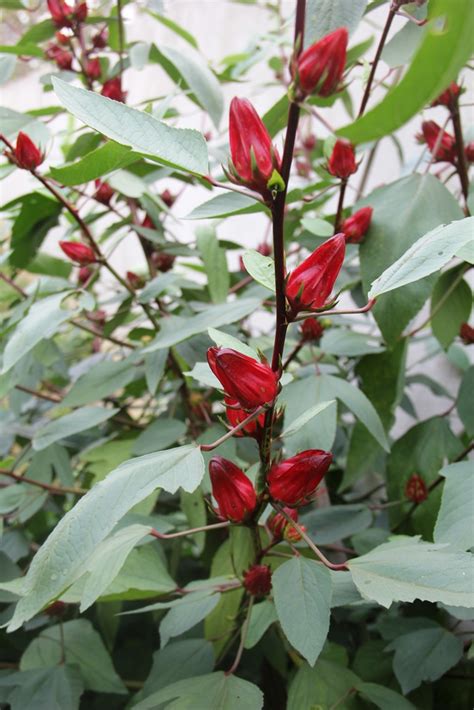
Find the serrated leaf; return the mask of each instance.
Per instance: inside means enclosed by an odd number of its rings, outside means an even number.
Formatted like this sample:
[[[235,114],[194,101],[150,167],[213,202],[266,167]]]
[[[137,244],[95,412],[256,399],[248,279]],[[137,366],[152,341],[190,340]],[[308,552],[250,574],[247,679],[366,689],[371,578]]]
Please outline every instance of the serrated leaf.
[[[53,87],[61,103],[82,122],[114,141],[157,161],[183,171],[198,175],[206,175],[208,171],[207,145],[203,137],[198,131],[171,127],[157,120],[147,113],[139,111],[90,91],[74,87],[56,78],[52,78]]]
[[[474,508],[474,469],[471,460],[452,464],[444,467],[439,473],[446,478],[443,489],[441,504],[433,535],[435,543],[447,543],[459,549],[466,550],[474,547],[474,527],[472,515]]]
[[[266,288],[275,293],[275,268],[273,259],[271,257],[265,256],[254,250],[246,250],[243,255],[244,264],[247,271],[256,281]]]
[[[107,409],[103,407],[83,407],[50,422],[44,427],[40,429],[33,437],[32,444],[34,450],[39,451],[46,448],[52,444],[63,439],[96,426],[106,421],[115,415],[120,410],[116,409]]]
[[[67,664],[63,665],[57,665],[53,668],[40,668],[32,670],[16,672],[0,677],[0,688],[10,686],[14,689],[8,696],[8,704],[12,710],[36,710],[43,708],[58,710],[65,708],[69,710],[78,710],[81,696],[84,689],[84,684],[79,671],[76,665]]]
[[[278,618],[284,633],[294,648],[308,661],[309,665],[314,666],[325,642],[329,628],[330,608],[332,592],[331,578],[328,570],[321,564],[307,558],[300,556],[295,557],[281,565],[274,573],[272,579],[273,596]]]
[[[100,400],[110,395],[129,384],[135,377],[137,373],[137,369],[134,363],[135,355],[130,358],[115,361],[111,360],[106,360],[99,363],[79,377],[73,385],[64,399],[61,405],[74,407],[81,406],[90,402]]]
[[[27,574],[23,579],[22,597],[9,624],[9,631],[19,628],[23,622],[35,615],[44,605],[53,600],[72,584],[82,566],[86,563],[96,546],[109,534],[120,519],[135,505],[160,487],[174,494],[180,486],[191,493],[199,484],[204,474],[204,463],[200,450],[190,445],[131,459],[121,465],[94,487],[61,520],[33,559]]]

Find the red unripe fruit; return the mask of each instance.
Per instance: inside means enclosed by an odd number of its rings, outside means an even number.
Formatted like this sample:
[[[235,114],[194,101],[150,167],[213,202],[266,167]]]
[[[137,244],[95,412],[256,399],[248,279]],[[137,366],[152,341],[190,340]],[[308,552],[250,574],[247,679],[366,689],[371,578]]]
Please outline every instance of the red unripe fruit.
[[[73,14],[76,21],[80,23],[85,21],[87,17],[88,11],[87,4],[86,2],[82,2],[77,5],[76,6]]]
[[[343,180],[347,180],[349,176],[357,171],[357,163],[356,163],[354,147],[350,142],[343,139],[337,139],[328,162],[328,170],[330,174]]]
[[[105,205],[109,205],[111,199],[114,194],[114,190],[107,182],[96,179],[95,182],[95,199],[99,202]]]
[[[172,268],[176,258],[175,255],[170,254],[160,251],[154,251],[151,256],[151,260],[153,264],[157,270],[164,273],[168,271]]]
[[[274,171],[280,171],[280,158],[272,143],[272,140],[265,126],[250,102],[245,99],[234,98],[231,103],[229,118],[229,130],[231,161],[229,168],[234,182],[241,183],[267,196],[269,189],[267,185]]]
[[[91,277],[93,273],[93,272],[88,266],[84,266],[79,269],[79,270],[77,279],[79,284],[79,285],[83,285],[87,283]]]
[[[254,565],[243,574],[243,584],[245,588],[250,595],[259,597],[266,596],[271,591],[272,585],[272,575],[270,567],[263,565]]]
[[[248,519],[255,509],[257,503],[255,490],[249,478],[232,462],[220,456],[214,456],[209,463],[209,471],[212,487],[212,494],[218,505],[218,515],[223,518],[235,523],[241,523]]]
[[[224,401],[227,406],[226,411],[227,418],[231,426],[234,427],[241,423],[249,416],[249,412],[239,408],[237,400],[229,397],[226,397]],[[265,415],[263,411],[259,416],[237,432],[236,432],[235,436],[242,436],[246,435],[251,436],[257,439],[259,438],[264,425]]]
[[[345,252],[345,239],[344,234],[340,233],[329,239],[321,245],[294,270],[288,276],[286,287],[286,296],[295,314],[301,310],[316,309],[324,306],[332,290],[343,263]]]
[[[356,244],[361,242],[365,236],[370,226],[373,210],[371,207],[363,207],[352,215],[343,221],[340,230],[344,233],[347,243],[352,243]]]
[[[428,490],[426,484],[421,476],[415,473],[411,475],[405,487],[405,496],[413,502],[418,504],[422,502],[427,499],[428,495]]]
[[[267,522],[267,525],[273,536],[277,540],[281,539],[285,536],[287,528],[292,527],[286,518],[280,513],[275,513],[270,516]],[[294,522],[298,522],[298,511],[294,508],[285,507],[283,510]],[[292,529],[297,532],[293,527]]]
[[[278,377],[267,364],[261,363],[250,357],[230,348],[224,348],[210,347],[207,353],[208,363],[213,373],[219,380],[226,394],[231,398],[236,400],[245,409],[251,410],[263,405],[274,401],[278,392]]]
[[[131,271],[127,271],[126,273],[126,277],[129,283],[132,287],[132,288],[137,289],[143,287],[144,283],[144,281],[143,277]]]
[[[112,79],[107,80],[103,85],[101,92],[102,95],[112,100],[123,102],[125,101],[126,93],[122,91],[121,82],[120,76]]]
[[[431,104],[434,108],[434,106],[442,105],[449,108],[460,94],[461,92],[461,88],[456,82],[452,82],[447,89],[440,94]]]
[[[60,50],[55,53],[54,59],[59,69],[64,70],[70,70],[72,66],[73,60],[73,55],[71,52],[64,50]]]
[[[68,45],[70,42],[70,36],[60,31],[55,32],[55,37],[58,43],[64,45]]]
[[[76,9],[69,5],[63,0],[47,0],[47,5],[53,22],[59,27],[70,27],[72,23],[72,18]]]
[[[348,40],[348,33],[346,28],[339,28],[309,47],[301,53],[297,61],[297,84],[305,95],[315,93],[322,97],[327,97],[337,91],[342,78],[345,66]]]
[[[73,261],[83,266],[86,266],[95,262],[96,264],[97,258],[92,248],[79,242],[67,241],[60,241],[59,245],[64,253]]]
[[[460,336],[463,341],[467,345],[474,344],[474,328],[467,323],[463,323],[460,328]]]
[[[302,144],[305,150],[310,151],[314,149],[317,141],[315,136],[313,134],[309,134],[303,138]]]
[[[14,152],[14,157],[17,164],[21,169],[34,170],[43,162],[44,158],[43,154],[41,151],[29,137],[28,135],[20,131],[17,136],[16,145]]]
[[[474,162],[474,141],[469,142],[465,147],[465,154],[467,161],[471,163]]]
[[[262,242],[262,243],[258,245],[256,251],[262,255],[265,256],[270,256],[272,253],[272,246],[268,243],[266,243]]]
[[[99,49],[107,47],[108,37],[108,30],[105,26],[99,33],[95,34],[92,38],[92,43],[94,47]]]
[[[156,230],[156,227],[151,217],[147,214],[144,218],[141,223],[141,226],[145,228],[150,229]]]
[[[176,196],[172,194],[170,190],[166,189],[161,193],[160,197],[164,204],[170,208],[171,208],[174,203],[176,200]]]
[[[307,503],[328,470],[332,461],[332,453],[321,450],[307,450],[279,463],[273,465],[268,474],[267,481],[270,495],[273,499],[291,507]]]
[[[454,136],[445,131],[434,121],[427,121],[422,123],[422,136],[421,140],[426,143],[435,160],[441,162],[449,162],[454,163],[456,159],[456,142]]]
[[[101,66],[99,58],[95,57],[86,62],[85,69],[85,73],[89,79],[93,80],[98,79],[101,75]]]
[[[317,318],[308,317],[301,323],[300,330],[301,335],[303,341],[308,342],[318,342],[323,334],[324,330],[323,326]]]

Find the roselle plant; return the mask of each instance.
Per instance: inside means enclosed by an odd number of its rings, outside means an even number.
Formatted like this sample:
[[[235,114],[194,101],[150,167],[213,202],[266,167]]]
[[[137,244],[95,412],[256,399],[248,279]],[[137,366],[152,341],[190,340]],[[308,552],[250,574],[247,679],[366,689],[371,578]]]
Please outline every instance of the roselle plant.
[[[13,81],[16,68],[42,67],[46,103],[23,112],[1,108],[2,180],[18,187],[18,196],[5,203],[0,252],[0,294],[2,329],[0,436],[0,597],[1,607],[0,705],[13,710],[96,708],[190,708],[198,710],[454,709],[472,706],[474,613],[472,436],[474,428],[470,270],[474,253],[470,168],[474,151],[468,116],[472,103],[471,56],[474,19],[472,0],[386,1],[316,0],[224,3],[230,35],[235,12],[248,13],[248,39],[240,52],[210,66],[196,39],[156,2],[0,2],[12,35],[1,51],[2,81]],[[156,79],[139,102],[134,78],[145,65]],[[134,21],[153,27],[156,42],[130,40]],[[399,152],[402,178],[386,169],[393,143]],[[229,218],[235,237],[222,238],[221,223]],[[254,20],[257,3],[268,19],[264,26]],[[174,86],[163,96],[163,76]]]

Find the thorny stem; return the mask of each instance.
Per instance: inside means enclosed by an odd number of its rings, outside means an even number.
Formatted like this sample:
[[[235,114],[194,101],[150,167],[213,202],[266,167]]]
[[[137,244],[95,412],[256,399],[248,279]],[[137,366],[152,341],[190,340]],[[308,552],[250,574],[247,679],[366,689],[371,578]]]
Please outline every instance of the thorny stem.
[[[457,171],[460,179],[465,205],[465,213],[468,217],[470,213],[467,202],[469,191],[469,184],[468,167],[465,153],[465,149],[463,137],[462,126],[460,117],[458,97],[455,97],[450,106],[450,112],[455,136],[457,155]]]
[[[225,673],[226,676],[233,674],[237,669],[239,665],[243,652],[246,638],[249,626],[252,609],[255,597],[251,596],[248,604],[247,613],[245,620],[242,626],[241,631],[240,641],[238,649],[236,656],[232,665]]]
[[[0,474],[22,483],[26,483],[43,489],[54,495],[64,495],[68,493],[79,495],[84,495],[88,492],[86,489],[64,486],[56,486],[52,484],[48,484],[16,473],[8,469],[0,468]]]
[[[391,4],[385,25],[380,39],[372,65],[359,110],[358,117],[359,118],[363,115],[369,99],[373,82],[378,64],[394,18],[397,12],[395,7]]]
[[[301,536],[306,543],[326,567],[333,570],[347,570],[348,568],[346,563],[337,564],[330,562],[314,543],[302,527],[289,516],[284,510],[284,509],[276,504],[272,503],[272,507],[286,519],[291,525]]]

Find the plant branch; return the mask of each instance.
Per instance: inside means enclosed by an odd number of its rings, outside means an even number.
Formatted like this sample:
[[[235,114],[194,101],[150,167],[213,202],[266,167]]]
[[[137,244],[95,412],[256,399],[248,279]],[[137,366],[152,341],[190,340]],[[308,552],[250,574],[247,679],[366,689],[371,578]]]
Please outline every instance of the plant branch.
[[[250,620],[253,605],[254,601],[254,597],[252,595],[249,600],[246,617],[241,630],[240,641],[237,653],[233,663],[231,667],[225,673],[226,676],[233,674],[237,670],[243,653],[245,641],[247,636]]]
[[[52,484],[48,484],[16,473],[8,469],[0,468],[0,475],[6,476],[16,481],[29,484],[43,489],[54,495],[64,495],[68,493],[79,495],[84,495],[88,492],[86,489],[64,486],[56,486]]]
[[[161,533],[155,529],[151,529],[149,534],[158,539],[173,539],[187,536],[216,529],[224,528],[230,526],[230,521],[224,521],[218,523],[202,526],[195,528],[168,534]]]
[[[294,319],[294,322],[302,321],[312,317],[317,318],[323,316],[341,315],[358,314],[367,312],[371,310],[376,303],[376,299],[372,299],[362,307],[357,309],[339,310],[331,310],[315,312],[310,312],[299,316]]]
[[[236,433],[242,429],[256,418],[263,412],[265,408],[264,406],[261,406],[249,414],[244,420],[234,427],[232,428],[217,440],[210,444],[204,444],[200,445],[201,451],[211,451],[213,450],[230,438]]]
[[[334,227],[334,234],[338,233],[340,228],[341,220],[343,211],[344,199],[346,189],[347,185],[347,179],[343,179],[340,184],[338,204],[335,218]]]
[[[358,117],[359,118],[363,115],[370,97],[373,82],[378,64],[386,41],[394,18],[396,14],[396,8],[391,4],[390,8],[376,52],[360,106]]]
[[[460,179],[462,192],[465,204],[465,213],[467,217],[470,213],[467,202],[469,191],[469,185],[468,166],[465,153],[465,149],[460,114],[458,97],[455,97],[450,105],[450,112],[455,136],[457,155],[457,171]]]

